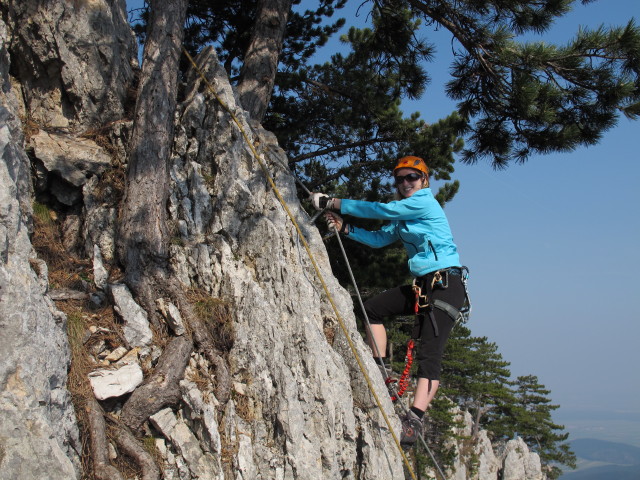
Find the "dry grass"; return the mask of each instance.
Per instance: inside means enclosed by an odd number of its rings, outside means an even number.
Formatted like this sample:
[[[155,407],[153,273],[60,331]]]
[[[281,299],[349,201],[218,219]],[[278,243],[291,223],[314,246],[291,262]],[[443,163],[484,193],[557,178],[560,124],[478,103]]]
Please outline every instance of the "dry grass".
[[[34,232],[32,238],[32,243],[40,258],[46,262],[49,272],[49,282],[52,288],[66,288],[78,290],[83,290],[86,283],[91,281],[93,276],[92,265],[90,261],[81,259],[67,252],[63,245],[58,216],[55,212],[44,205],[34,202],[33,209]]]
[[[40,130],[40,126],[32,119],[29,117],[21,117],[21,122],[23,126],[23,135],[24,133],[26,143],[29,143],[30,139],[34,136],[38,134]]]
[[[113,125],[118,122],[112,122],[103,126],[85,131],[81,136],[91,140],[105,151],[111,158],[111,167],[102,173],[99,183],[92,193],[96,198],[96,202],[114,206],[116,206],[120,204],[124,196],[126,185],[126,172],[123,164],[125,160],[121,158],[121,155],[113,144],[109,136],[109,132],[113,130]]]
[[[95,128],[87,130],[81,135],[81,137],[89,139],[95,142],[98,146],[102,148],[113,158],[115,158],[117,154],[117,151],[110,140],[107,134],[113,124],[113,122],[102,127]]]
[[[217,298],[215,298],[205,292],[194,290],[190,290],[187,296],[194,308],[194,313],[208,325],[211,331],[213,339],[217,348],[224,352],[230,351],[233,346],[235,339],[235,332],[233,324],[233,319],[231,307],[229,303]]]
[[[222,447],[221,449],[220,458],[224,474],[224,478],[235,478],[234,460],[237,456],[239,452],[239,442],[231,442],[224,434],[224,432],[221,432]]]
[[[111,306],[98,308],[88,300],[65,300],[56,302],[56,307],[67,315],[67,335],[71,353],[71,363],[67,380],[67,387],[71,395],[78,422],[82,444],[81,460],[83,471],[82,479],[93,479],[93,467],[90,450],[90,435],[86,412],[86,399],[94,395],[87,375],[96,368],[96,363],[89,351],[97,342],[104,341],[106,347],[110,349],[122,344],[122,333]],[[44,205],[34,202],[33,211],[34,232],[32,238],[32,243],[39,257],[47,264],[50,284],[52,288],[66,288],[84,291],[91,287],[93,274],[91,262],[69,253],[63,246],[59,219],[56,213]],[[100,333],[90,334],[89,326],[101,327]],[[130,468],[124,472],[136,472]]]
[[[199,369],[188,369],[188,373],[187,376],[188,380],[196,384],[199,390],[204,393],[209,392],[213,390],[212,384],[210,379]]]
[[[255,414],[254,401],[249,397],[233,391],[232,396],[234,401],[236,409],[236,414],[241,418],[249,423],[255,420]]]
[[[159,449],[157,448],[156,443],[156,438],[152,436],[144,436],[141,440],[143,447],[152,457],[157,465],[162,466],[164,462],[164,460]]]

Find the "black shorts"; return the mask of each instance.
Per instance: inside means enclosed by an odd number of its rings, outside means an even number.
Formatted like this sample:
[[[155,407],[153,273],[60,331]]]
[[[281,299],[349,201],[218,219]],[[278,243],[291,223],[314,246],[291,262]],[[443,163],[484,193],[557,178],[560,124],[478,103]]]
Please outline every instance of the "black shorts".
[[[440,380],[442,357],[447,340],[455,322],[448,313],[438,308],[433,308],[433,314],[437,328],[437,336],[428,312],[422,312],[424,316],[416,359],[418,363],[418,377],[436,380]],[[387,290],[368,300],[364,304],[366,313],[371,324],[384,324],[388,317],[399,316],[405,316],[415,314],[415,294],[411,285],[404,285]],[[460,269],[453,268],[446,270],[446,288],[435,286],[431,291],[431,285],[434,273],[427,274],[419,279],[425,286],[422,293],[427,295],[430,304],[436,300],[444,301],[458,311],[465,303],[465,292]]]

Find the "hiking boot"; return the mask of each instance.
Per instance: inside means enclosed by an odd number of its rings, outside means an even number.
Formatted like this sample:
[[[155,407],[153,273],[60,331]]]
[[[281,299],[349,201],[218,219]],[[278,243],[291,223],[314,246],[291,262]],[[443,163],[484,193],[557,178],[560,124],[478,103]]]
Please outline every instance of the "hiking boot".
[[[408,410],[406,414],[402,419],[402,429],[400,442],[402,446],[412,446],[422,434],[423,428],[422,421],[412,410]]]

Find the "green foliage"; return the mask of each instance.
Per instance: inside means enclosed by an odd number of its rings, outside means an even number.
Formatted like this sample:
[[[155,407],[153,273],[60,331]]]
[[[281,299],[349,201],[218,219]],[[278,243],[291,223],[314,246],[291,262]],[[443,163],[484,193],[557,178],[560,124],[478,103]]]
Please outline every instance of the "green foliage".
[[[607,29],[601,27],[595,30],[580,29],[574,38],[565,46],[552,45],[542,41],[526,43],[516,41],[516,35],[547,30],[555,18],[569,10],[573,0],[540,2],[463,2],[455,7],[448,2],[440,2],[436,8],[428,2],[418,2],[424,14],[447,28],[458,42],[459,47],[446,93],[457,101],[460,114],[471,122],[466,137],[469,145],[462,153],[463,160],[471,163],[487,157],[497,167],[505,167],[509,161],[525,162],[532,154],[572,150],[581,145],[593,145],[599,141],[603,133],[615,124],[621,111],[630,118],[637,118],[640,98],[640,30],[631,20],[626,26]]]
[[[51,210],[45,205],[41,203],[34,201],[32,205],[34,218],[40,221],[43,226],[47,227],[51,227],[54,223],[54,222],[51,216]]]
[[[494,440],[506,441],[518,435],[539,455],[549,478],[556,478],[560,473],[559,465],[575,466],[575,456],[571,451],[567,442],[568,433],[563,432],[564,427],[553,422],[551,416],[552,412],[560,407],[550,404],[549,391],[532,375],[519,377],[514,381],[510,380],[509,363],[503,359],[495,344],[487,341],[487,337],[473,337],[470,330],[464,325],[458,325],[453,330],[447,345],[443,359],[443,370],[440,394],[471,413],[474,420],[474,436],[480,427],[489,431]]]
[[[289,156],[292,168],[314,188],[329,191],[336,181],[369,183],[384,177],[395,159],[407,153],[425,157],[436,178],[449,179],[453,169],[453,155],[459,152],[466,163],[488,158],[496,168],[527,160],[532,154],[568,151],[598,142],[604,132],[613,126],[621,113],[632,119],[640,116],[640,30],[632,19],[624,26],[591,30],[581,29],[565,46],[521,40],[523,35],[542,34],[560,17],[571,10],[576,0],[547,0],[540,2],[516,0],[445,1],[417,0],[392,0],[365,2],[356,10],[370,22],[368,28],[351,28],[341,39],[344,47],[323,64],[312,64],[315,54],[348,20],[332,18],[344,7],[346,0],[320,0],[313,9],[301,10],[301,0],[293,0],[271,102],[263,124],[276,135]],[[258,0],[191,0],[184,44],[192,54],[204,46],[213,44],[232,81],[236,81],[254,28]],[[455,56],[446,93],[458,103],[458,111],[433,125],[427,125],[416,113],[405,115],[400,109],[402,99],[422,99],[429,81],[427,67],[435,52],[423,34],[436,27],[450,32]],[[442,203],[451,199],[457,190],[456,184],[447,184],[437,196]],[[143,41],[146,12],[141,13],[136,29]],[[312,161],[324,168],[307,177],[307,164]],[[462,136],[468,143],[463,150]]]
[[[291,163],[297,173],[305,178],[311,189],[331,190],[331,182],[339,178],[344,183],[358,182],[373,190],[372,182],[385,180],[396,159],[403,154],[419,154],[426,158],[436,178],[450,179],[454,153],[461,150],[463,144],[459,136],[467,125],[456,113],[430,126],[415,113],[406,117],[399,108],[401,99],[420,97],[429,79],[422,65],[431,58],[432,48],[416,36],[420,24],[407,9],[396,3],[398,8],[373,9],[371,28],[357,29],[353,27],[341,39],[350,53],[333,55],[330,62],[302,69],[295,76],[288,73],[279,75],[271,106],[273,112],[267,114],[265,125],[277,135],[281,144],[289,154]],[[323,174],[308,176],[305,164],[312,160],[326,167]]]
[[[571,451],[567,441],[569,434],[563,432],[564,426],[555,424],[552,419],[552,412],[559,408],[559,405],[552,405],[548,396],[551,392],[538,382],[538,378],[533,375],[519,376],[513,384],[513,392],[514,398],[512,402],[503,404],[492,412],[485,426],[498,438],[506,440],[516,434],[520,436],[532,449],[538,453],[547,470],[547,476],[552,479],[558,477],[562,472],[555,464],[565,465],[575,468],[575,455]]]
[[[425,440],[436,460],[439,466],[443,469],[450,468],[453,464],[455,460],[455,451],[452,440],[458,441],[463,440],[453,432],[455,428],[460,429],[462,426],[461,420],[456,418],[452,412],[455,405],[449,398],[443,395],[437,395],[432,402],[425,418]],[[424,458],[422,465],[434,467],[430,458]],[[420,454],[416,458],[421,459]],[[423,467],[416,470],[423,470]]]
[[[512,400],[512,396],[508,386],[508,381],[510,376],[509,363],[503,359],[496,344],[488,341],[487,337],[472,337],[469,329],[463,325],[458,325],[452,332],[443,357],[443,378],[442,393],[450,398],[463,408],[472,413],[477,427],[481,424],[485,416],[494,406],[503,404]]]

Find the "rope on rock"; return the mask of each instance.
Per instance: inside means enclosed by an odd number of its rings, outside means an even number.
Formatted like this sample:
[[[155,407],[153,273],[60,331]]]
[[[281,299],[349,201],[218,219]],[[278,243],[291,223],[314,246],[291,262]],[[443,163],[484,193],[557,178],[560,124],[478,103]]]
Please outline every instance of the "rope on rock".
[[[301,230],[299,225],[281,194],[268,170],[266,165],[250,139],[243,126],[236,116],[220,97],[187,50],[183,46],[183,51],[190,62],[216,100],[229,115],[237,126],[255,158],[258,162],[264,174],[274,193],[292,222],[299,236],[326,295],[329,301],[350,348],[364,377],[370,392],[373,396],[398,449],[401,454],[406,467],[412,479],[417,480],[416,476],[395,432],[369,377],[353,342],[325,281],[309,245]]]

